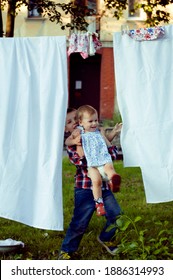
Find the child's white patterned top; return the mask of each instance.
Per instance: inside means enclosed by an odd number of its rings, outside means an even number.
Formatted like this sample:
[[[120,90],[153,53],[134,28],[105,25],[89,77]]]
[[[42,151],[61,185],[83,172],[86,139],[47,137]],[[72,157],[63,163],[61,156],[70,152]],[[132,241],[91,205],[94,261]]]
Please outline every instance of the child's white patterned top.
[[[110,155],[105,141],[99,130],[94,131],[96,132],[86,132],[85,134],[83,130],[81,134],[82,140],[82,145],[87,162],[88,167],[95,166],[101,166],[107,163],[113,162]]]

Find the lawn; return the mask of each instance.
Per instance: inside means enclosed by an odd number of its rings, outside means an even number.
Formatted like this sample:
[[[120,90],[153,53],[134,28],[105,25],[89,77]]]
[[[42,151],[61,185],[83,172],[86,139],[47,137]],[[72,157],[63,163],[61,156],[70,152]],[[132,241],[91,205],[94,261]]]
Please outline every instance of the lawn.
[[[121,192],[115,195],[125,214],[117,221],[118,230],[116,236],[116,242],[119,249],[116,256],[111,256],[100,245],[96,240],[98,234],[105,222],[105,218],[94,215],[90,223],[86,233],[83,238],[78,251],[76,255],[76,259],[87,260],[108,260],[115,259],[119,260],[132,259],[138,259],[142,260],[147,259],[160,259],[164,260],[173,259],[173,225],[172,214],[173,202],[156,204],[146,204],[144,189],[142,181],[141,173],[139,168],[123,168],[123,161],[116,161],[115,166],[117,171],[122,177],[122,181]],[[73,192],[75,167],[69,162],[68,158],[64,157],[63,162],[63,187],[64,209],[64,231],[50,231],[37,229],[12,221],[0,218],[0,239],[10,238],[23,241],[26,247],[15,253],[5,254],[0,253],[0,259],[12,260],[14,259],[53,260],[57,259],[59,249],[72,216],[73,210]]]

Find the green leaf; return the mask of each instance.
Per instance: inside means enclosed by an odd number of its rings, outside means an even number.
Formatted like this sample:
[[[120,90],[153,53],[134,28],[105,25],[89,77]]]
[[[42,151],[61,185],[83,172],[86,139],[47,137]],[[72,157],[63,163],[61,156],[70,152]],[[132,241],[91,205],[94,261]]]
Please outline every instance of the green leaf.
[[[118,226],[120,230],[125,231],[131,223],[131,221],[124,216],[121,216],[118,220],[117,218],[116,224],[117,222],[117,226]]]
[[[136,249],[138,247],[138,243],[137,242],[133,242],[129,244],[129,249]]]
[[[144,239],[143,235],[141,235],[139,236],[139,240],[142,244],[144,240]]]
[[[139,216],[137,216],[134,221],[135,223],[141,220],[142,218]]]

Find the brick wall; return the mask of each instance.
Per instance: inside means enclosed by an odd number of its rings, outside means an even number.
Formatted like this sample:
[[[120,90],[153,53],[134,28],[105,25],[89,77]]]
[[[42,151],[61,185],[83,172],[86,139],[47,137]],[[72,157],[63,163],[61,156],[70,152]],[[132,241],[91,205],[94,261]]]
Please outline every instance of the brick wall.
[[[115,96],[115,86],[114,67],[113,48],[103,48],[99,51],[102,55],[101,68],[101,75],[100,94],[100,119],[112,119],[113,117],[114,110]]]

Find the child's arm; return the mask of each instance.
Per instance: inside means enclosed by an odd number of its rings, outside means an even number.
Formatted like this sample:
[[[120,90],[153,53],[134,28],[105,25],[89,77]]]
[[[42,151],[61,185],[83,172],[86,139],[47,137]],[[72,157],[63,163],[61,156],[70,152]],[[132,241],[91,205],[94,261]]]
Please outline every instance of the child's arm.
[[[118,136],[121,131],[122,127],[122,123],[117,123],[114,127],[111,132],[106,135],[107,139],[111,142],[114,138],[116,136]]]
[[[81,146],[81,138],[79,129],[75,129],[72,133],[65,141],[65,145],[68,146],[72,146],[74,145]]]
[[[81,143],[81,138],[82,137],[78,136],[75,138],[74,139],[72,135],[70,135],[65,141],[65,145],[68,146],[79,145],[80,147]]]
[[[65,144],[67,146],[71,146],[76,145],[76,151],[80,157],[83,157],[84,156],[84,152],[82,147],[81,144],[81,138],[80,131],[79,129],[75,129],[70,136],[66,139]]]

